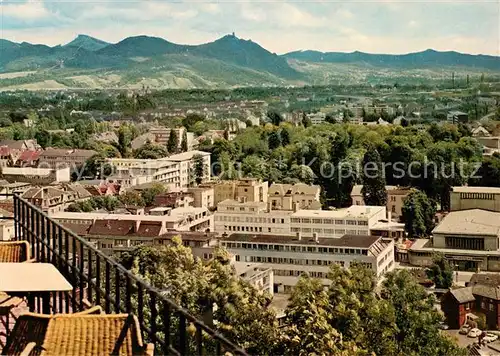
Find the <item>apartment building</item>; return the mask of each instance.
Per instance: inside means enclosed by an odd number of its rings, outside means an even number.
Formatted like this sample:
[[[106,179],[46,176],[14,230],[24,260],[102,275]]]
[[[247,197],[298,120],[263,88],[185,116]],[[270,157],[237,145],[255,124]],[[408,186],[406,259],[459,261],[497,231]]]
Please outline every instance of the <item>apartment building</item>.
[[[345,235],[371,235],[370,230],[376,226],[380,221],[385,219],[386,215],[386,211],[385,207],[371,206],[353,206],[348,208],[335,210],[298,210],[290,215],[290,233],[300,233],[306,237],[310,237],[316,234],[321,237],[330,238],[339,238]]]
[[[207,152],[194,150],[169,156],[167,159],[178,164],[179,173],[180,181],[180,189],[187,189],[192,183],[192,172],[194,168],[195,160],[195,156],[199,156],[203,157],[204,167],[205,165],[203,181],[209,181],[211,174],[211,154]]]
[[[184,192],[167,192],[156,195],[152,204],[153,207],[168,207],[173,208],[194,206],[194,201],[193,197],[189,194]]]
[[[385,219],[386,211],[385,207],[361,206],[352,206],[348,208],[336,210],[308,210],[298,209],[297,203],[294,210],[273,210],[270,201],[266,204],[259,202],[239,202],[232,200],[227,200],[218,204],[215,216],[215,231],[221,234],[226,234],[242,232],[282,235],[287,235],[300,232],[305,237],[310,237],[314,234],[328,238],[339,238],[346,234],[370,235],[370,229],[376,225],[379,221]]]
[[[470,209],[450,212],[433,231],[433,240],[422,239],[416,240],[408,250],[409,263],[416,266],[428,266],[432,264],[432,257],[435,252],[443,253],[447,259],[451,261],[455,269],[465,271],[500,271],[500,212],[495,212],[478,209]]]
[[[405,199],[411,192],[411,188],[407,187],[392,186],[388,185],[386,186],[387,198],[387,204],[386,202],[387,211],[390,212],[393,218],[398,219],[402,216],[402,208],[404,204]],[[352,189],[351,194],[352,204],[361,206],[365,205],[364,198],[362,192],[363,185],[354,185]]]
[[[394,244],[392,240],[366,235],[345,235],[337,239],[321,238],[316,235],[312,238],[305,238],[299,233],[295,235],[278,235],[235,233],[221,239],[220,244],[235,256],[236,261],[248,263],[258,263],[273,270],[274,288],[274,293],[290,293],[303,273],[322,280],[325,285],[330,283],[327,277],[331,263],[348,268],[354,261],[364,264],[375,272],[378,277],[394,268]]]
[[[71,180],[69,167],[63,167],[55,169],[51,168],[16,167],[2,167],[2,178],[11,183],[26,183],[34,185],[49,185],[57,183],[63,183],[68,182]]]
[[[165,158],[155,160],[145,159],[135,159],[111,158],[106,161],[112,169],[112,174],[105,178],[107,183],[119,184],[123,188],[127,188],[142,184],[154,182],[161,182],[169,185],[170,190],[180,189],[180,171],[178,163],[170,161]]]
[[[70,185],[66,185],[43,187],[34,187],[29,189],[22,194],[22,198],[39,207],[44,212],[51,214],[64,211],[71,204],[79,201],[83,201],[90,198],[92,196],[84,187],[77,184]]]
[[[286,234],[290,234],[290,217],[293,211],[276,210],[272,210],[270,203],[258,202],[241,202],[230,199],[220,202],[217,206],[217,210],[214,215],[214,222],[215,232],[220,234],[238,232],[249,232],[281,235]]]
[[[262,264],[256,263],[233,262],[233,266],[235,267],[235,271],[236,275],[249,283],[258,289],[266,292],[273,296],[274,292],[274,274],[273,269],[269,267]]]
[[[141,214],[117,214],[101,212],[81,213],[83,212],[65,212],[61,211],[52,213],[50,217],[59,222],[64,223],[88,225],[92,225],[97,220],[116,220],[133,221],[139,224],[145,222],[155,223],[160,223],[164,231],[172,230],[179,231],[197,231],[208,232],[213,230],[213,215],[211,215],[207,208],[201,208],[190,207],[186,208],[174,208],[176,209],[165,208],[161,211],[157,210],[152,214],[147,215]]]
[[[326,114],[322,112],[316,112],[318,113],[313,113],[307,114],[307,116],[313,125],[318,125],[324,123],[326,118]]]
[[[387,210],[395,220],[399,220],[402,215],[402,210],[405,201],[408,196],[411,192],[411,188],[407,187],[395,187],[392,189],[387,189]]]
[[[191,187],[187,189],[187,193],[193,197],[193,206],[198,207],[204,207],[211,208],[215,207],[214,199],[215,197],[214,189],[210,187]]]
[[[453,124],[464,123],[468,122],[468,114],[460,111],[449,111],[447,115],[447,121],[453,123]]]
[[[481,209],[500,212],[500,188],[490,187],[460,187],[453,187],[450,193],[450,207],[451,211],[455,211],[471,209]]]
[[[135,185],[154,182],[162,182],[169,185],[170,190],[182,190],[187,189],[191,182],[192,173],[191,172],[194,167],[194,159],[197,154],[203,157],[205,168],[205,178],[207,181],[210,177],[210,153],[199,151],[190,151],[178,154],[167,157],[154,160],[148,159],[135,159],[113,158],[108,159],[107,162],[112,169],[113,174],[107,177],[107,182],[116,183],[126,187],[130,187]]]
[[[234,200],[248,202],[262,202],[266,203],[268,198],[268,182],[255,178],[245,178],[238,180],[234,180],[210,182],[200,185],[200,187],[214,188],[214,205],[217,205],[221,202],[227,200]]]
[[[177,147],[180,147],[185,129],[184,127],[178,128],[172,128],[174,129],[163,127],[154,127],[150,128],[149,132],[154,138],[154,143],[164,146],[166,146],[170,137],[172,130],[176,132],[177,138]]]
[[[389,115],[393,115],[395,113],[395,109],[386,105],[381,105],[383,106],[352,106],[348,108],[354,115],[354,117],[362,117],[367,114],[371,115],[375,114],[380,115],[383,113],[385,113]]]
[[[281,184],[273,183],[268,190],[268,199],[271,203],[272,209],[277,210],[293,210],[295,204],[298,204],[299,209],[306,209],[317,210],[321,209],[320,197],[321,189],[319,185],[309,185],[301,183],[297,184]]]
[[[39,162],[38,164],[40,168],[46,168],[59,169],[68,167],[72,173],[73,172],[78,171],[85,163],[90,157],[94,156],[97,152],[93,150],[75,149],[46,148],[39,156],[38,160]]]

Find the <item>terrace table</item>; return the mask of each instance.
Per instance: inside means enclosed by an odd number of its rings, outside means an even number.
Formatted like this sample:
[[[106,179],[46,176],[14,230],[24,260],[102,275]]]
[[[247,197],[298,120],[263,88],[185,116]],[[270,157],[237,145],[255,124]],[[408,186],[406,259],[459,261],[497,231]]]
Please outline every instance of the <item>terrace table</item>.
[[[74,288],[57,269],[55,266],[49,263],[0,263],[0,291],[15,294],[27,294],[31,297],[38,295],[42,297],[42,309],[44,314],[50,314],[50,293],[55,292],[65,292],[70,291]]]

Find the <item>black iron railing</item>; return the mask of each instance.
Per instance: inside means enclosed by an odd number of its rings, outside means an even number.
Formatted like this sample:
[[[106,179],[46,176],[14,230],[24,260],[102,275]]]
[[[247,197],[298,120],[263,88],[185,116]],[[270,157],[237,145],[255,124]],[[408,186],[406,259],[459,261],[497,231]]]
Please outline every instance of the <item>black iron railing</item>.
[[[26,240],[30,243],[32,256],[40,262],[52,263],[73,286],[72,292],[55,292],[47,296],[35,298],[30,308],[38,312],[53,313],[67,313],[83,310],[92,305],[101,305],[106,313],[133,313],[138,317],[142,330],[143,336],[147,342],[154,343],[157,354],[174,355],[220,355],[228,352],[235,355],[246,355],[245,351],[234,344],[166,297],[158,290],[140,279],[110,257],[105,255],[84,239],[78,236],[47,216],[40,209],[16,194],[13,198],[14,209],[15,235],[17,240]]]

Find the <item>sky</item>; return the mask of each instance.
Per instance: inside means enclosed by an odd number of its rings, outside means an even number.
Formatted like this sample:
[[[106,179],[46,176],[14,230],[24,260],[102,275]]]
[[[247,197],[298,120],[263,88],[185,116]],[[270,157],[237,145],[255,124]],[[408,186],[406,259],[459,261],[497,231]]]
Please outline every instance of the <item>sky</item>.
[[[1,38],[17,42],[41,43],[51,45],[68,43],[78,34],[86,34],[106,41],[115,43],[128,36],[147,35],[161,37],[176,43],[187,44],[206,43],[233,32],[240,38],[249,39],[278,54],[296,50],[340,51],[345,52],[360,51],[374,53],[409,53],[431,48],[438,50],[453,50],[466,53],[500,55],[500,0],[436,0],[432,1],[414,0],[319,0],[315,1],[257,0],[222,0],[218,1],[196,0],[104,0],[96,1],[74,0],[0,0],[1,16]]]

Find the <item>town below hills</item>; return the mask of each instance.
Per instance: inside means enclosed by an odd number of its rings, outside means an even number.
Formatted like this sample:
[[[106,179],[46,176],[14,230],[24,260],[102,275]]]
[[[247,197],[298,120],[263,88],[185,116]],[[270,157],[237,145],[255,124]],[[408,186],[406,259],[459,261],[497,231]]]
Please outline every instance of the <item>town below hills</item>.
[[[253,41],[241,39],[232,34],[223,37],[212,42],[199,45],[180,45],[158,37],[142,36],[127,37],[115,45],[86,35],[78,35],[71,43],[51,47],[43,44],[17,43],[0,38],[0,89],[53,89],[76,88],[128,89],[141,88],[227,88],[257,86],[290,86],[370,83],[417,84],[421,82],[450,80],[452,75],[480,75],[485,72],[492,76],[500,76],[500,56],[465,54],[451,51],[443,52],[432,50],[398,55],[355,52],[349,53],[331,52],[325,53],[311,50],[291,52],[283,55],[272,53]]]

